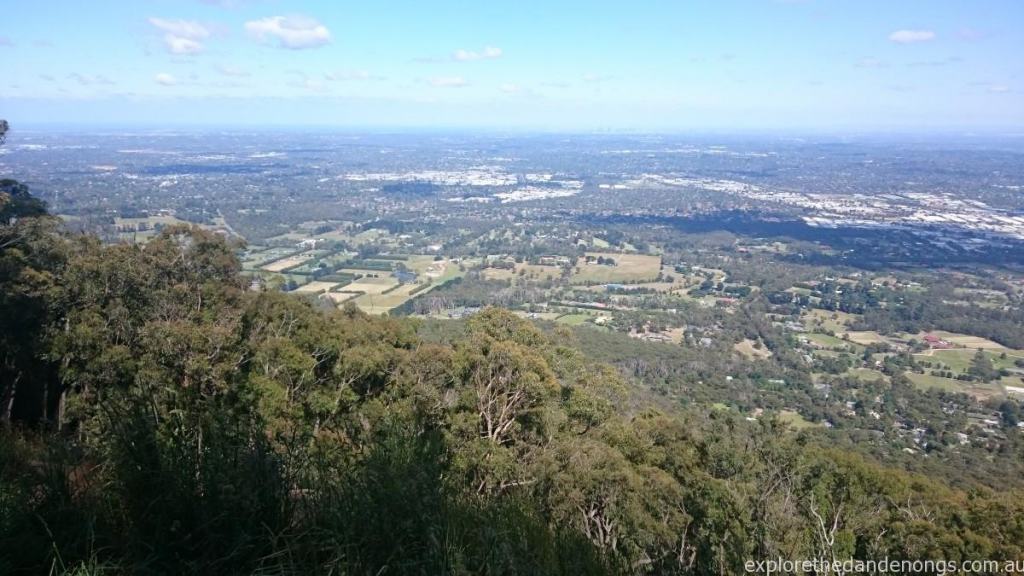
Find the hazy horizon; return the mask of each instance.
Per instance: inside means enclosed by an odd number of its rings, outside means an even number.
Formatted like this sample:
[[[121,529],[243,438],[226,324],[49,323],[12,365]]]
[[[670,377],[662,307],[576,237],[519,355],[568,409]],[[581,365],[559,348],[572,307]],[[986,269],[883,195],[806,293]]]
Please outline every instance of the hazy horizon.
[[[7,63],[6,82],[0,88],[0,110],[15,126],[42,123],[140,124],[154,121],[177,125],[288,125],[501,130],[667,132],[710,131],[873,132],[1018,131],[1024,128],[1023,67],[1010,55],[1024,53],[1024,32],[1008,23],[1024,21],[1024,5],[1007,0],[978,4],[951,0],[841,4],[812,0],[749,0],[710,5],[672,2],[527,4],[465,7],[456,3],[343,5],[318,0],[291,3],[239,0],[141,3],[113,0],[91,4],[86,12],[70,1],[28,4],[7,1],[5,13],[14,25],[0,35],[0,57]],[[64,8],[77,12],[74,21],[54,18]]]

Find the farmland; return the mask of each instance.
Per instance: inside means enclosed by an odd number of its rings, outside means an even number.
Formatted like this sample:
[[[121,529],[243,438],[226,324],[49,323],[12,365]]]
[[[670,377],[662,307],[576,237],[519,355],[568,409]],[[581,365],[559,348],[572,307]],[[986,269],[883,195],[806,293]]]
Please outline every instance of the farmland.
[[[623,283],[649,281],[655,280],[661,269],[661,257],[651,255],[619,253],[586,252],[586,259],[580,259],[570,279],[572,283],[583,284],[606,283]],[[597,263],[599,258],[614,261],[613,265]]]
[[[294,290],[295,293],[306,294],[319,294],[328,292],[333,288],[340,285],[339,283],[331,282],[314,281],[303,285]]]
[[[282,272],[299,266],[310,260],[315,256],[311,253],[306,253],[304,254],[290,256],[264,264],[261,268],[266,271],[271,272]]]

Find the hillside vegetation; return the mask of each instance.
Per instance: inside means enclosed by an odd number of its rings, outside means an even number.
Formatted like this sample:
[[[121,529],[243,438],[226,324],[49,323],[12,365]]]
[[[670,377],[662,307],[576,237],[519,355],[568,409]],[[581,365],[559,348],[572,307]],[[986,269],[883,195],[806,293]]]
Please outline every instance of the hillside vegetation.
[[[613,368],[586,360],[566,328],[546,332],[502,309],[489,308],[470,318],[449,345],[421,341],[416,320],[370,317],[354,307],[326,311],[297,296],[247,290],[235,249],[218,235],[197,228],[167,227],[145,245],[105,245],[88,236],[67,236],[20,188],[8,185],[0,203],[0,399],[0,574],[152,574],[738,574],[747,560],[771,558],[1024,559],[1024,499],[1020,493],[954,489],[940,480],[911,475],[842,450],[822,447],[771,418],[752,423],[726,411],[661,411],[626,401],[632,383]]]

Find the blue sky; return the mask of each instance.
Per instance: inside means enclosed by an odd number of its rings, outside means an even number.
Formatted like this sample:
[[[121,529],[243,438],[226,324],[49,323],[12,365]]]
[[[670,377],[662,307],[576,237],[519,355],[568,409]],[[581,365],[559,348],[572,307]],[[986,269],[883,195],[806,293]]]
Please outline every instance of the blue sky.
[[[0,114],[15,123],[176,124],[291,124],[360,127],[657,130],[1020,130],[1024,125],[1024,2],[1017,0],[587,0],[492,2],[449,1],[205,0],[0,0],[4,23],[0,36]]]

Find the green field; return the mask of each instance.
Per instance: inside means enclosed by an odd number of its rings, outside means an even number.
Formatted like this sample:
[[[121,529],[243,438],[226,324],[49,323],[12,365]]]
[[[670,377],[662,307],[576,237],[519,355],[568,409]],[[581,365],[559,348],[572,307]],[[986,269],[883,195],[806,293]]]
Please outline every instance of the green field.
[[[986,399],[1001,396],[1004,392],[1000,384],[984,384],[960,381],[952,379],[934,376],[930,374],[921,374],[910,372],[905,372],[906,377],[918,388],[923,390],[936,389],[954,393],[964,393],[980,399]]]
[[[874,331],[852,331],[839,334],[850,341],[864,346],[886,342],[886,338]]]
[[[977,352],[977,349],[947,349],[945,350],[934,350],[914,355],[918,361],[940,362],[950,368],[953,372],[964,373],[968,371]],[[996,369],[1011,369],[1015,367],[1015,362],[1019,357],[1015,350],[1006,350],[1007,358],[1001,358],[1001,351],[986,350],[985,353],[989,358]]]
[[[521,279],[533,281],[542,280],[549,280],[557,278],[561,275],[563,268],[558,266],[552,266],[523,263],[516,263],[514,269],[496,268],[486,268],[483,273],[484,277],[489,280],[512,280]]]
[[[850,314],[838,311],[830,311],[818,309],[808,310],[803,319],[804,325],[810,330],[815,330],[820,329],[836,333],[846,332],[853,321],[859,319],[858,315]]]
[[[830,348],[846,350],[858,350],[863,348],[853,342],[849,342],[836,337],[825,334],[812,333],[808,333],[803,335],[810,341],[825,347]]]
[[[821,427],[822,425],[808,421],[795,411],[787,410],[783,410],[778,413],[778,419],[781,421],[786,423],[795,430],[798,430]]]
[[[879,380],[888,381],[888,376],[877,370],[866,368],[853,368],[846,372],[846,375],[865,382],[873,382]]]
[[[575,313],[571,314],[567,314],[560,316],[555,319],[556,322],[571,325],[581,325],[592,319],[592,315],[581,313]]]

